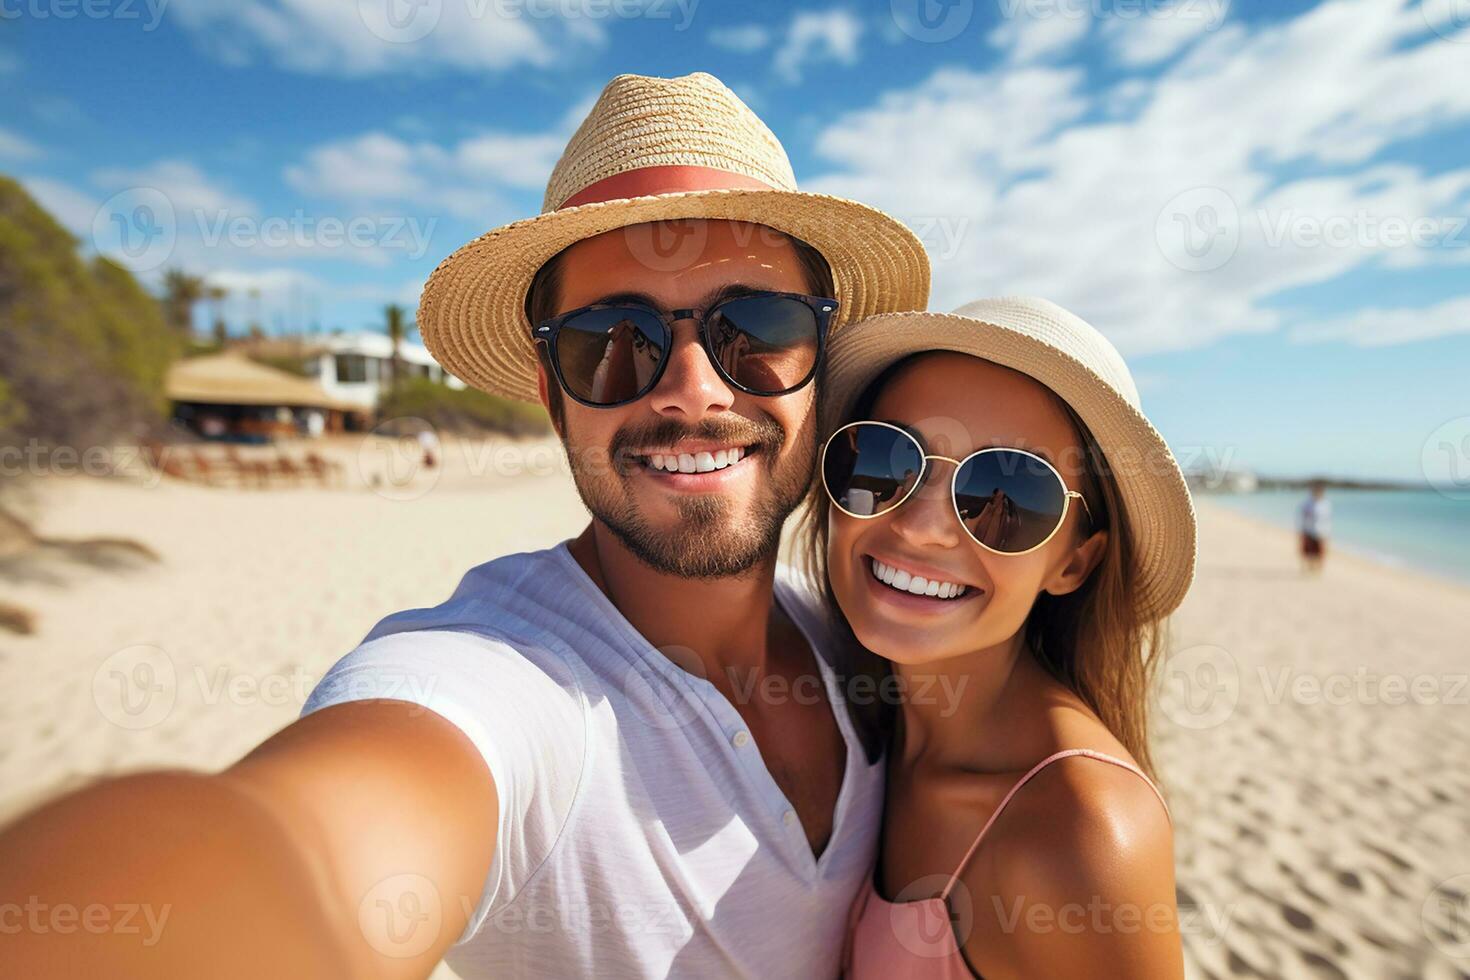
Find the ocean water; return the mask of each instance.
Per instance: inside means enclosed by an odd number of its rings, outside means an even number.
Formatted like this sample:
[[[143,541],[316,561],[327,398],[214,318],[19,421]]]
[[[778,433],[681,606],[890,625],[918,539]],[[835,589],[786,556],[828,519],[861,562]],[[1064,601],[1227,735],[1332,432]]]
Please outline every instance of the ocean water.
[[[1411,567],[1470,583],[1470,501],[1453,499],[1434,490],[1377,491],[1328,489],[1327,496],[1333,507],[1328,559],[1333,545],[1391,564]],[[1207,494],[1201,498],[1293,530],[1297,528],[1297,510],[1306,497],[1306,491],[1267,490],[1251,494]]]

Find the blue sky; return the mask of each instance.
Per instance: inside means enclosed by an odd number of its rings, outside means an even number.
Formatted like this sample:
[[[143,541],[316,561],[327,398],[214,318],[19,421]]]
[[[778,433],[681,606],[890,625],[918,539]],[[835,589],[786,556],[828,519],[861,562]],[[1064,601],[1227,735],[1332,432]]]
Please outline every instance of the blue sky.
[[[267,329],[378,327],[385,302],[412,303],[436,261],[485,229],[538,211],[547,172],[604,81],[620,72],[668,75],[707,70],[729,83],[781,136],[803,187],[854,197],[895,213],[918,231],[935,263],[934,309],[1001,292],[1045,295],[1081,313],[1119,344],[1140,382],[1145,408],[1185,462],[1214,459],[1273,473],[1448,478],[1470,468],[1470,0],[893,0],[805,5],[685,0],[0,0],[0,171],[15,175],[85,243],[130,263],[148,283],[176,264],[231,289],[223,313],[239,329],[256,314]]]

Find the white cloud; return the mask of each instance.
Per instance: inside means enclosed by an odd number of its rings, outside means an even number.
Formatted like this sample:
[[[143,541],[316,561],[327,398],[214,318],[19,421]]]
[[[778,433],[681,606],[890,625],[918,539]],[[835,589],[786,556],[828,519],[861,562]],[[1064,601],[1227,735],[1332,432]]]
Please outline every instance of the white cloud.
[[[78,128],[89,125],[91,121],[76,102],[66,97],[40,93],[32,93],[24,100],[24,104],[34,118],[47,127],[64,128]]]
[[[232,0],[173,0],[168,11],[175,21],[195,33],[206,49],[228,64],[245,65],[263,56],[282,68],[313,74],[357,76],[394,71],[420,71],[443,68],[465,71],[500,70],[523,65],[545,66],[566,55],[569,45],[601,44],[606,34],[600,21],[588,15],[553,17],[534,16],[542,7],[481,0],[257,0],[248,4]]]
[[[267,268],[261,269],[217,268],[208,274],[209,284],[224,287],[234,297],[247,297],[256,292],[264,299],[279,301],[288,297],[294,291],[320,292],[324,285],[314,277],[293,268]]]
[[[93,197],[72,187],[66,183],[47,177],[21,177],[20,181],[29,194],[66,229],[80,237],[89,236],[101,202]]]
[[[439,219],[410,208],[379,207],[370,202],[313,206],[291,202],[280,208],[265,207],[226,188],[187,160],[161,160],[140,168],[111,168],[93,172],[90,180],[108,200],[91,206],[83,221],[73,228],[84,238],[136,271],[145,272],[164,262],[200,272],[297,260],[331,260],[383,268],[399,258],[419,259],[433,249]],[[167,234],[166,256],[150,250],[136,257],[118,251],[113,231],[118,220],[126,224],[141,206],[149,209],[147,219]],[[59,204],[81,219],[80,197],[64,195],[64,186],[46,188]],[[339,202],[352,196],[333,195]]]
[[[1019,8],[989,33],[987,40],[992,46],[1003,50],[1010,61],[1023,63],[1060,55],[1072,48],[1087,35],[1092,21],[1086,9],[1070,10],[1062,7],[1044,16],[1026,13],[1024,8]]]
[[[506,193],[540,190],[565,145],[566,134],[556,131],[538,134],[483,133],[447,147],[427,141],[409,142],[379,131],[318,146],[309,152],[302,162],[285,168],[286,183],[302,192],[339,201],[375,203],[401,202],[466,219],[489,222],[506,209]]]
[[[1364,347],[1376,347],[1453,334],[1470,333],[1470,296],[1453,298],[1424,308],[1371,308],[1357,311],[1349,315],[1301,324],[1290,332],[1292,339],[1305,342],[1340,340]]]
[[[113,194],[131,188],[150,188],[162,192],[169,200],[177,214],[184,215],[199,212],[216,215],[252,215],[256,211],[253,203],[219,186],[192,163],[184,160],[162,160],[141,168],[108,168],[97,171],[91,176],[93,184]]]
[[[716,47],[744,54],[756,52],[766,47],[771,41],[770,31],[763,26],[756,24],[743,25],[715,28],[708,33],[708,41]]]
[[[846,10],[835,9],[823,12],[804,11],[795,15],[782,44],[775,54],[773,66],[778,77],[787,82],[795,83],[801,80],[804,67],[810,63],[833,62],[851,66],[858,61],[858,43],[863,31],[863,22]]]
[[[1202,37],[1208,28],[1208,22],[1170,16],[1145,16],[1137,21],[1109,21],[1103,27],[1103,32],[1114,58],[1130,68],[1142,68],[1169,59]]]
[[[0,127],[0,157],[12,160],[28,160],[35,159],[43,155],[40,147],[20,135]]]
[[[1287,289],[1336,280],[1373,264],[1405,269],[1470,259],[1470,249],[1445,247],[1449,222],[1470,203],[1470,167],[1427,176],[1418,166],[1365,162],[1397,140],[1470,124],[1470,86],[1463,84],[1464,46],[1437,39],[1416,46],[1426,27],[1413,6],[1379,0],[1332,0],[1294,20],[1251,28],[1234,23],[1201,39],[1156,77],[1099,88],[1079,65],[1005,63],[987,72],[943,69],[918,86],[885,94],[874,105],[836,119],[814,142],[832,169],[802,186],[868,201],[906,219],[921,234],[935,262],[933,308],[948,309],[979,296],[1021,292],[1043,295],[1078,310],[1131,353],[1201,345],[1226,334],[1291,326],[1293,313],[1269,301]],[[1439,228],[1441,248],[1400,243],[1398,232],[1417,223]],[[1197,263],[1184,248],[1222,245]]]
[[[339,310],[345,306],[360,314],[366,311],[366,319],[355,326],[373,326],[382,307],[393,302],[415,311],[424,283],[422,278],[386,282],[379,278],[346,282],[325,280],[290,266],[249,267],[224,265],[210,268],[203,274],[208,285],[223,287],[228,293],[219,311],[234,330],[241,330],[256,321],[268,332],[304,330],[320,323],[322,309]],[[145,277],[156,289],[159,272]],[[362,311],[365,304],[376,309]]]
[[[370,282],[344,285],[334,289],[334,297],[346,301],[359,301],[376,303],[385,305],[391,303],[407,306],[411,310],[416,309],[426,281],[423,277],[417,277],[396,283]]]
[[[1101,24],[1101,34],[1106,39],[1112,56],[1123,65],[1136,68],[1154,65],[1169,59],[1205,35],[1218,29],[1225,20],[1230,0],[1187,0],[1187,2],[1147,6],[1125,16],[1120,9]]]

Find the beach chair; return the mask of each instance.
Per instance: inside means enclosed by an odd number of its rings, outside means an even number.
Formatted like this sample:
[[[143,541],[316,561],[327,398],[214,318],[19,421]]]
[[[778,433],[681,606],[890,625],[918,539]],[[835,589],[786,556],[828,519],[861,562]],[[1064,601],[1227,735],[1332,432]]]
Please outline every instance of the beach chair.
[[[149,441],[142,445],[142,457],[153,471],[168,477],[184,481],[191,481],[191,474],[181,463],[173,447],[154,441]]]
[[[304,477],[304,471],[283,452],[279,451],[271,469],[272,473],[278,474],[289,480],[292,486],[298,486]]]
[[[150,469],[162,473],[164,469],[164,446],[156,440],[147,440],[140,445],[140,449],[143,460]]]
[[[308,472],[319,482],[322,487],[345,486],[345,480],[341,465],[333,461],[328,461],[314,451],[309,451],[305,457],[305,466]]]
[[[248,486],[258,489],[264,489],[268,486],[270,475],[268,466],[263,462],[256,460],[246,460],[240,455],[237,446],[228,446],[225,451],[225,461],[233,470],[239,486],[243,487]]]
[[[196,481],[209,486],[220,486],[224,480],[224,475],[216,465],[211,462],[207,454],[197,448],[192,450],[190,457],[193,468],[193,475]]]

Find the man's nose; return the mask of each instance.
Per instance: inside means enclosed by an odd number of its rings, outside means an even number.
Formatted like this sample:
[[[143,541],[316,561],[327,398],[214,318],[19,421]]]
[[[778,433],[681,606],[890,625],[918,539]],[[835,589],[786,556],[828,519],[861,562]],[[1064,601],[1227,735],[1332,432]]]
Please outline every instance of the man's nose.
[[[697,420],[713,413],[727,410],[734,404],[735,392],[716,370],[700,339],[696,324],[691,319],[675,322],[667,366],[658,384],[650,394],[651,405],[659,414],[681,417],[687,421]]]

